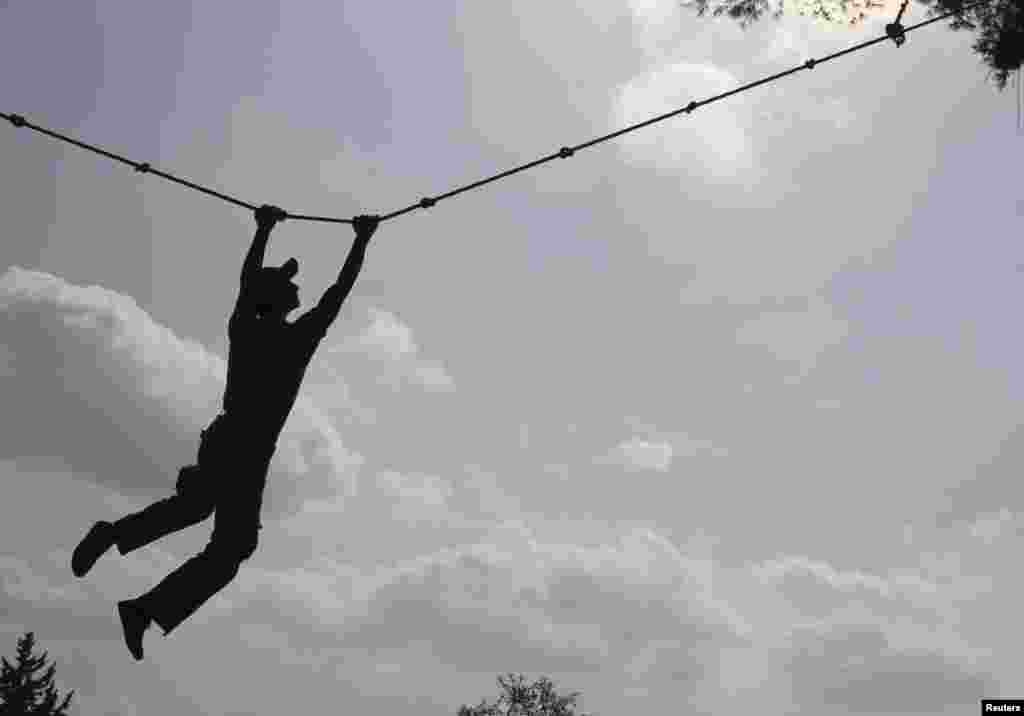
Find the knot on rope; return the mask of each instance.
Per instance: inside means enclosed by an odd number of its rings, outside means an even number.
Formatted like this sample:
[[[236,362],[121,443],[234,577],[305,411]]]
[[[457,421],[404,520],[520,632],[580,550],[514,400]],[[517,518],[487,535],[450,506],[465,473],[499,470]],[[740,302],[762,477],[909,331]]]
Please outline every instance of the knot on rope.
[[[429,197],[425,197],[420,200],[419,205],[422,208],[429,208],[435,205],[436,201],[435,199]]]
[[[905,30],[900,21],[907,7],[909,0],[904,0],[893,23],[886,24],[885,30],[888,37],[894,41],[898,48],[906,41]]]
[[[906,41],[906,39],[903,26],[898,21],[896,22],[887,24],[885,28],[887,34],[895,43],[898,48]]]
[[[574,155],[574,150],[568,147],[562,146],[558,153],[559,157],[564,158],[568,158]]]
[[[686,113],[690,113],[693,111],[698,107],[698,103],[695,101],[691,101],[685,108]]]
[[[148,163],[143,162],[135,165],[135,171],[142,173],[145,173],[151,170],[151,165]]]
[[[815,59],[810,59],[805,62],[804,67],[807,69],[813,69],[816,63]]]
[[[23,116],[15,114],[11,114],[8,118],[12,124],[16,127],[20,127],[24,126],[26,122]]]

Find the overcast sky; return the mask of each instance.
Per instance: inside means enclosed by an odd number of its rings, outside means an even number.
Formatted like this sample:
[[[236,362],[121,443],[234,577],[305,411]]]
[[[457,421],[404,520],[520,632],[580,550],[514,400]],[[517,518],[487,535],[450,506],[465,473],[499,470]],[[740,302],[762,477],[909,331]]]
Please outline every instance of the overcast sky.
[[[966,32],[952,33],[944,21],[910,34],[903,48],[884,43],[380,225],[356,288],[316,354],[270,469],[259,548],[228,587],[167,638],[154,626],[136,664],[123,643],[115,602],[142,594],[208,541],[213,520],[124,557],[111,551],[83,581],[71,576],[70,552],[94,520],[113,520],[169,494],[223,396],[228,317],[255,224],[250,212],[25,129],[0,126],[0,653],[14,655],[18,636],[30,629],[55,661],[60,690],[76,690],[73,715],[281,714],[301,695],[307,712],[443,715],[498,696],[497,674],[548,675],[589,714],[740,712],[746,706],[767,714],[965,714],[983,697],[1021,696],[1019,555],[1024,544],[1021,300],[1024,136],[1016,134],[1015,90],[994,90]],[[741,29],[730,19],[699,18],[670,0],[382,3],[53,2],[0,2],[0,107],[48,127],[253,203],[318,215],[380,214],[881,34],[896,4],[853,31],[794,16]],[[352,240],[349,225],[285,221],[273,231],[267,263],[298,257],[303,311],[334,281]],[[911,4],[906,25],[926,17]]]

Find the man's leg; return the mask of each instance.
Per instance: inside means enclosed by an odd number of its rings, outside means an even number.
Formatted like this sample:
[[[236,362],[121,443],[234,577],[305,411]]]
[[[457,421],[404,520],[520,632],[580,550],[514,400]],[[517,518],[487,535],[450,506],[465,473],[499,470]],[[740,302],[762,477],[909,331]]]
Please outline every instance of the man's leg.
[[[235,577],[242,562],[249,558],[256,549],[260,524],[259,519],[267,466],[263,465],[241,471],[243,476],[248,471],[252,484],[239,486],[240,491],[232,494],[230,488],[218,497],[215,518],[215,528],[210,540],[204,550],[187,561],[146,594],[131,602],[161,627],[167,635]]]
[[[220,441],[210,439],[224,422],[224,415],[219,415],[201,432],[196,464],[181,468],[176,484],[176,495],[156,502],[139,512],[121,519],[114,524],[118,551],[124,555],[169,534],[186,528],[204,520],[212,514],[216,503],[218,486],[215,482],[223,471],[216,467],[217,462],[213,444]]]
[[[122,556],[164,536],[196,524],[208,518],[213,512],[216,501],[216,487],[203,482],[220,477],[205,475],[194,465],[181,469],[175,494],[152,504],[140,511],[116,521],[114,527],[115,543]]]
[[[102,521],[95,524],[75,549],[72,555],[72,571],[78,577],[84,577],[100,557],[112,546],[116,544],[123,555],[168,534],[195,524],[209,517],[214,508],[215,496],[212,487],[203,484],[204,476],[198,466],[192,465],[180,470],[175,496],[156,502],[139,512],[112,523]]]

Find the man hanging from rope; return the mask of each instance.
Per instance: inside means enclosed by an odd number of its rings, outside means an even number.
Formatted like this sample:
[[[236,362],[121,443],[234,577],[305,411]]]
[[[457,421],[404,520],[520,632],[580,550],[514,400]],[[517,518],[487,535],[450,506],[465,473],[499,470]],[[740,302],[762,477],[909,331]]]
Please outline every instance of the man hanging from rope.
[[[299,267],[294,257],[280,267],[262,267],[271,228],[288,215],[277,207],[265,205],[255,210],[257,230],[241,271],[240,292],[228,325],[230,347],[223,410],[201,434],[196,464],[181,468],[174,495],[113,523],[101,521],[94,524],[72,554],[72,571],[82,578],[113,544],[123,555],[169,534],[203,521],[216,511],[214,532],[204,550],[184,563],[147,594],[117,604],[128,648],[136,660],[143,659],[142,636],[152,621],[157,623],[166,635],[233,579],[241,564],[256,550],[262,498],[267,473],[279,434],[292,408],[308,364],[354,284],[362,266],[366,248],[379,223],[376,216],[358,216],[353,222],[356,238],[336,281],[324,294],[316,306],[290,324],[284,318],[299,306],[298,287],[292,280]]]

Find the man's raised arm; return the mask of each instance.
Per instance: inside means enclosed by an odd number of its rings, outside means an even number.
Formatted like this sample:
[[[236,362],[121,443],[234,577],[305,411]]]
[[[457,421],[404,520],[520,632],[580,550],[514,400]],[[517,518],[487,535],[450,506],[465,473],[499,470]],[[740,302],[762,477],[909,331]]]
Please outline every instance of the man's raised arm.
[[[356,216],[353,222],[353,227],[356,232],[356,237],[335,283],[326,290],[317,305],[302,317],[316,324],[317,328],[325,333],[327,329],[337,316],[343,302],[353,287],[362,267],[368,242],[377,228],[379,221],[376,216]]]
[[[264,205],[254,211],[257,224],[257,229],[252,243],[244,261],[240,279],[243,285],[251,283],[251,279],[255,278],[263,264],[266,246],[269,240],[270,231],[277,222],[285,219],[286,214],[282,209],[269,205]]]
[[[232,317],[246,313],[248,308],[251,308],[256,279],[263,264],[265,252],[271,230],[278,221],[284,220],[287,215],[282,209],[269,205],[264,205],[254,211],[257,224],[257,229],[251,245],[245,258],[240,277],[240,287]]]

